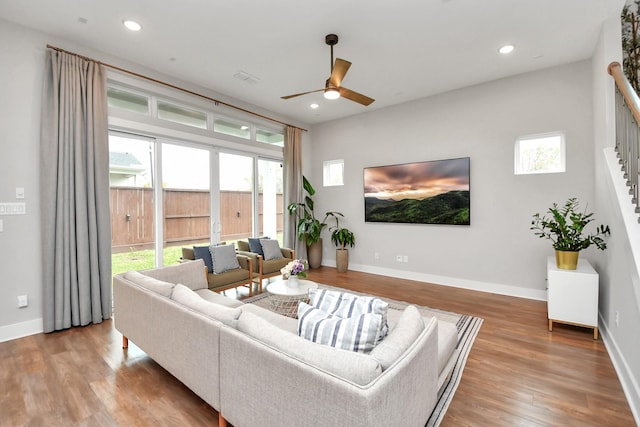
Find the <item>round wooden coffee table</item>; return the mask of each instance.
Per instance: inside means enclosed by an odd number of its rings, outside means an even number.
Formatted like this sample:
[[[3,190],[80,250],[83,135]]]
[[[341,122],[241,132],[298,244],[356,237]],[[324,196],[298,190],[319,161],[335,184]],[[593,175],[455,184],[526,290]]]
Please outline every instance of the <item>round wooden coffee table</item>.
[[[271,306],[271,310],[279,314],[297,319],[297,308],[300,301],[309,302],[308,294],[310,289],[318,289],[317,283],[309,280],[299,279],[299,283],[297,287],[290,287],[287,280],[280,280],[267,286],[267,291],[269,295]]]

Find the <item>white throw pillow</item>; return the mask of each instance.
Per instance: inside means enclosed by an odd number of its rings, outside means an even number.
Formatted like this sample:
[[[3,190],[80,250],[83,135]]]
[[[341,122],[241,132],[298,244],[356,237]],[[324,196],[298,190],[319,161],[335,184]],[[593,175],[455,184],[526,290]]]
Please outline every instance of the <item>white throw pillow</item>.
[[[370,296],[361,296],[345,292],[333,291],[325,289],[310,289],[309,293],[311,305],[332,315],[344,318],[355,316],[368,313],[379,314],[382,318],[382,325],[378,339],[379,342],[385,337],[388,331],[387,315],[388,303],[378,298]]]
[[[260,239],[260,243],[261,243],[264,255],[264,259],[267,260],[280,259],[284,258],[280,249],[278,241],[274,239]]]
[[[348,318],[335,317],[301,301],[298,306],[298,335],[313,342],[341,349],[364,353],[369,353],[376,346],[382,323],[382,317],[378,314],[367,313]]]
[[[211,246],[209,248],[211,254],[213,271],[214,274],[220,274],[227,271],[240,268],[236,253],[235,252],[235,244],[231,244],[227,245]]]
[[[174,287],[171,299],[183,305],[208,317],[219,321],[229,326],[236,327],[238,319],[242,312],[240,308],[231,308],[205,300],[192,290],[182,284],[178,284]]]

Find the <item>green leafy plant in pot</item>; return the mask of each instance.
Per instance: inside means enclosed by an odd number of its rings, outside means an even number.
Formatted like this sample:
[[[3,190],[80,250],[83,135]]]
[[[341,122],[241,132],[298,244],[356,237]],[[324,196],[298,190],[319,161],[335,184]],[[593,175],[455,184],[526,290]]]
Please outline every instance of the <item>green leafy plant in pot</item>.
[[[331,234],[331,240],[336,247],[336,265],[338,272],[346,272],[348,268],[349,256],[348,250],[345,246],[353,247],[355,244],[355,236],[352,231],[344,227],[339,227],[339,217],[345,217],[340,212],[328,212],[327,215],[335,218],[336,225],[330,228]]]
[[[538,236],[552,241],[552,245],[556,252],[556,262],[559,269],[576,270],[579,252],[593,245],[600,250],[606,250],[606,243],[604,238],[610,234],[609,226],[601,225],[597,227],[595,232],[586,233],[584,229],[590,223],[594,221],[593,214],[585,211],[579,211],[579,201],[575,198],[571,198],[562,206],[558,206],[555,202],[547,212],[550,216],[543,216],[538,213],[534,214],[530,229]]]
[[[335,212],[327,212],[323,221],[318,220],[315,216],[314,211],[314,202],[312,198],[316,192],[310,182],[303,175],[303,187],[306,193],[304,202],[293,202],[288,205],[289,214],[297,217],[296,227],[298,239],[306,244],[309,264],[310,268],[318,268],[322,262],[322,244],[321,233],[326,224],[327,218]]]

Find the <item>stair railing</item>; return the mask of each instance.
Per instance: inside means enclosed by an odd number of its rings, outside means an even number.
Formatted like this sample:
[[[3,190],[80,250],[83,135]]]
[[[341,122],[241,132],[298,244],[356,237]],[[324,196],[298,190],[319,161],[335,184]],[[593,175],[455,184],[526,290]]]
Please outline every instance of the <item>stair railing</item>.
[[[640,99],[628,80],[618,62],[612,62],[608,67],[609,74],[613,76],[616,84],[616,105],[615,110],[616,132],[616,150],[624,177],[629,188],[629,193],[632,197],[632,202],[635,206],[635,212],[640,214],[639,183],[640,151]]]

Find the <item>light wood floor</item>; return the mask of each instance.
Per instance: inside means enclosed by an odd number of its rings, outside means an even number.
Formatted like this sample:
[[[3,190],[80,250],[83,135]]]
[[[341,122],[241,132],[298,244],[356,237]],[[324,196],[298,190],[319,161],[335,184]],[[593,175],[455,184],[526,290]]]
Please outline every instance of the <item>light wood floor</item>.
[[[355,272],[337,273],[335,269],[324,267],[310,271],[309,278],[315,281],[450,311],[483,317],[484,322],[470,355],[459,387],[441,426],[635,426],[633,418],[603,343],[592,339],[591,330],[555,324],[553,333],[547,332],[546,303],[477,292]],[[40,334],[0,344],[0,426],[217,426],[217,412],[204,402],[131,343],[127,351],[121,349],[121,335],[114,330],[111,320],[101,324],[49,334]],[[247,295],[248,290],[240,290],[241,298]]]

